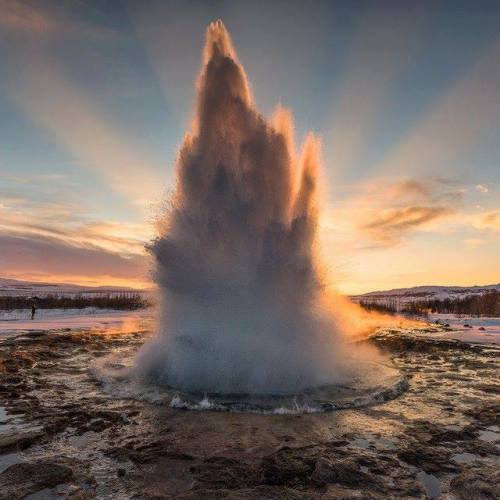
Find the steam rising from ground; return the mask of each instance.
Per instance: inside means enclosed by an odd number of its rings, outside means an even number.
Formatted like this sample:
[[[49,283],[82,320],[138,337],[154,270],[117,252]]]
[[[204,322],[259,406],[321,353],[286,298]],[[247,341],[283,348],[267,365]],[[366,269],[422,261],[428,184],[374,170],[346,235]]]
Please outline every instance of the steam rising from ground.
[[[257,393],[296,392],[308,387],[340,382],[351,376],[356,362],[346,345],[340,324],[345,322],[345,314],[339,322],[329,302],[315,250],[317,226],[317,177],[319,161],[319,141],[312,135],[308,135],[300,155],[294,151],[292,118],[289,112],[280,108],[269,123],[255,109],[245,73],[237,58],[229,36],[220,20],[208,27],[202,69],[199,78],[195,121],[180,150],[177,167],[177,187],[171,205],[159,222],[160,234],[151,247],[156,263],[156,280],[161,291],[161,315],[158,336],[140,353],[138,365],[144,375],[186,391]]]

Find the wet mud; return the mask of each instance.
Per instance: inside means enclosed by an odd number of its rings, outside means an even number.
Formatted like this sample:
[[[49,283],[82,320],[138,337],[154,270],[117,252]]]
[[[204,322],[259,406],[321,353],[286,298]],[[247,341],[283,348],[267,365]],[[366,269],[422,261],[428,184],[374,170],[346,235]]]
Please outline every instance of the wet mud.
[[[149,335],[148,330],[120,331],[78,329],[22,332],[0,339],[0,499],[25,498],[243,498],[364,498],[368,499],[411,498],[488,499],[500,498],[499,348],[494,346],[472,345],[450,340],[433,338],[432,331],[380,330],[368,340],[384,352],[409,383],[407,390],[394,399],[354,409],[295,415],[275,415],[187,410],[172,407],[158,389],[149,388],[142,398],[95,374],[103,362],[125,369]]]

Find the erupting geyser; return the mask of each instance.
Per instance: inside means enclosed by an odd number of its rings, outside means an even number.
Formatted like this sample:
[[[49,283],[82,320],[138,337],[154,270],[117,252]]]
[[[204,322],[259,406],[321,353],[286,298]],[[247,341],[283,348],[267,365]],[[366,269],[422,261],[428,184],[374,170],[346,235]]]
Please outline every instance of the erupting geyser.
[[[156,262],[155,278],[161,292],[161,315],[158,335],[141,352],[138,367],[149,378],[184,391],[202,391],[222,393],[292,393],[309,388],[344,381],[352,367],[348,367],[345,344],[332,312],[324,308],[324,285],[315,252],[318,208],[316,195],[319,142],[312,134],[307,137],[301,156],[294,152],[292,120],[288,111],[279,108],[272,121],[267,121],[255,108],[245,73],[237,58],[229,36],[221,20],[208,27],[202,69],[199,78],[195,120],[190,133],[186,135],[178,157],[176,190],[171,205],[160,221],[160,234],[150,247]]]

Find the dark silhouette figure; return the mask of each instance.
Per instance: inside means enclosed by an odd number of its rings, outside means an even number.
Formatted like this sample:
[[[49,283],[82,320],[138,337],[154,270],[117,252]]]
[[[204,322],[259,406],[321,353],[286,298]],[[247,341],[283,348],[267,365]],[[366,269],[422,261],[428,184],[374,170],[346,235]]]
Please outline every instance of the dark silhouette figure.
[[[34,303],[32,304],[31,313],[31,320],[33,320],[36,312],[36,307]]]

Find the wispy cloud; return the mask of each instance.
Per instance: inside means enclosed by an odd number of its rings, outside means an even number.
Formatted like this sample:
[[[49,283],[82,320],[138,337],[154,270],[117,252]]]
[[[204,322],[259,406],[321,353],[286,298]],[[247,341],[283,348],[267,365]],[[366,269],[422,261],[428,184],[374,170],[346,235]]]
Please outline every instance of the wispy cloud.
[[[429,223],[434,220],[454,212],[450,207],[442,206],[406,206],[408,207],[383,209],[372,221],[359,226],[364,231],[374,240],[377,245],[388,246],[392,246],[401,242],[404,237]]]
[[[77,247],[103,250],[127,257],[145,254],[144,246],[147,241],[151,239],[153,228],[150,224],[126,223],[121,223],[109,220],[105,221],[94,220],[83,213],[76,205],[66,201],[34,201],[27,199],[3,196],[0,192],[0,234],[9,235],[24,238],[38,238],[36,237],[59,239],[63,244]]]
[[[487,242],[483,239],[477,238],[465,238],[464,241],[465,246],[470,249],[475,249],[485,244]]]
[[[21,278],[32,278],[68,281],[91,282],[96,284],[107,283],[125,283],[139,285],[147,283],[148,279],[148,261],[146,256],[136,256],[124,257],[118,254],[98,248],[92,248],[76,246],[57,238],[38,235],[24,236],[8,235],[0,233],[0,246],[2,254],[0,261],[0,275]]]
[[[115,36],[118,34],[107,27],[82,22],[70,15],[70,10],[63,4],[56,5],[45,2],[38,2],[34,0],[0,0],[0,27],[7,32],[39,37],[44,36],[74,35],[84,37],[98,38],[103,37]]]
[[[16,30],[20,30],[33,33],[48,33],[53,32],[56,28],[56,23],[45,11],[31,3],[26,1],[8,0],[0,0],[0,9],[2,13],[0,17],[0,26],[5,29]]]
[[[342,231],[346,240],[353,242],[353,248],[375,248],[390,247],[400,244],[415,232],[430,229],[436,221],[446,218],[456,212],[465,194],[462,188],[442,179],[432,179],[422,180],[405,178],[395,181],[381,180],[369,182],[354,188],[353,195],[330,213],[332,224],[331,231]],[[328,221],[323,220],[323,227],[328,226]]]
[[[496,210],[484,213],[483,213],[476,217],[473,223],[475,227],[482,230],[486,230],[495,232],[500,231],[500,210]]]
[[[407,236],[420,229],[426,228],[432,222],[454,213],[458,202],[463,198],[463,191],[451,186],[442,180],[425,180],[406,179],[399,181],[381,185],[369,185],[363,199],[363,211],[356,226],[372,240],[374,246],[393,246],[402,242]]]
[[[72,189],[74,181],[65,177],[54,180],[50,174],[41,174],[34,185],[27,185],[13,175],[0,175],[0,275],[18,278],[93,284],[109,284],[143,286],[149,282],[149,258],[144,246],[153,236],[154,228],[152,223],[130,220],[114,220],[111,216],[97,215],[93,203],[82,203],[82,193]]]
[[[144,248],[144,243],[151,238],[152,228],[146,224],[121,223],[114,221],[93,221],[77,206],[67,201],[51,202],[36,201],[13,196],[6,196],[0,193],[0,275],[28,279],[38,279],[99,284],[125,284],[142,286],[149,281],[149,260]]]

